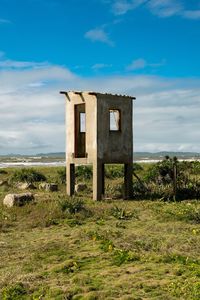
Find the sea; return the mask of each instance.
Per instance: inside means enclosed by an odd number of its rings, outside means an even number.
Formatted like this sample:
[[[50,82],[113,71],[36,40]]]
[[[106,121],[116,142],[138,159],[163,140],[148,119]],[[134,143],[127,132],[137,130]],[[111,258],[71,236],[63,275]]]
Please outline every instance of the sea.
[[[0,168],[19,167],[32,167],[36,166],[45,167],[61,167],[66,165],[64,152],[58,154],[54,153],[52,154],[43,154],[34,156],[12,155],[4,156],[0,156]],[[163,160],[167,156],[172,157],[176,156],[179,161],[200,161],[200,153],[180,152],[159,152],[155,153],[141,152],[135,152],[134,155],[134,163],[155,163]]]

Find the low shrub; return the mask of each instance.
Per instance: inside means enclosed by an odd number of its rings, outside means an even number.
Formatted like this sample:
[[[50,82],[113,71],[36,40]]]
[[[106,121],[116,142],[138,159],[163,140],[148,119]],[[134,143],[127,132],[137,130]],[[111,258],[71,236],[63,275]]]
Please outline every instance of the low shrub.
[[[7,174],[7,171],[3,170],[5,169],[0,169],[0,174]]]
[[[113,258],[113,264],[119,266],[121,266],[123,263],[127,263],[131,262],[138,261],[140,260],[140,256],[137,254],[133,252],[126,250],[121,249],[117,249],[114,251]]]
[[[178,187],[177,192],[177,198],[178,200],[191,199],[199,199],[200,197],[200,182],[196,182],[198,181],[192,179],[188,179],[188,183]]]
[[[34,169],[29,169],[23,168],[25,169],[20,169],[15,171],[11,178],[11,181],[16,182],[26,182],[30,183],[44,181],[46,180],[46,178],[43,174],[39,172]]]
[[[106,165],[105,170],[105,177],[110,179],[123,178],[124,174],[124,170],[122,165]]]
[[[138,171],[142,171],[143,169],[143,167],[138,163],[133,163],[133,171],[137,172]]]
[[[140,182],[136,181],[134,181],[133,184],[133,198],[135,199],[139,199],[137,200],[142,199],[149,198],[149,192],[146,188],[145,190],[143,184],[142,186]]]
[[[83,201],[79,199],[73,198],[69,199],[67,199],[61,200],[59,202],[59,206],[60,206],[62,211],[64,212],[66,211],[70,213],[71,214],[75,214],[83,210],[85,210],[85,207]]]
[[[172,159],[167,156],[165,159],[151,166],[145,176],[145,180],[148,182],[153,182],[157,184],[169,184],[173,182],[174,173],[173,166],[176,162],[177,164],[177,159],[175,158]]]
[[[192,282],[188,279],[185,279],[184,282],[181,280],[174,281],[168,286],[168,290],[174,297],[175,295],[175,299],[195,299],[200,299],[200,283],[198,282]]]
[[[114,185],[110,184],[107,184],[106,189],[106,193],[109,197],[118,198],[122,198],[124,193],[124,185],[119,183]]]
[[[80,267],[77,261],[70,260],[66,262],[59,268],[55,269],[56,274],[57,273],[61,273],[68,274],[73,273],[79,270]]]
[[[23,284],[21,283],[16,283],[15,285],[9,286],[3,289],[2,294],[2,300],[20,300],[25,299],[25,297],[27,294],[27,292]]]
[[[61,183],[62,184],[66,183],[66,168],[64,167],[62,168],[61,168],[57,171],[58,177],[58,179]]]
[[[115,246],[114,245],[112,241],[108,239],[105,238],[101,240],[100,249],[104,251],[104,252],[108,252],[113,250]]]
[[[188,203],[188,205],[180,203],[178,206],[173,203],[169,206],[165,207],[163,213],[163,217],[167,218],[168,219],[173,219],[196,224],[200,224],[200,208],[196,207],[198,206],[189,205]]]
[[[160,258],[160,261],[166,263],[175,263],[185,265],[192,265],[197,264],[199,267],[199,261],[197,259],[193,259],[187,256],[183,256],[185,255],[170,253],[172,254],[167,254]]]
[[[86,165],[88,166],[84,165],[81,165],[83,166],[77,166],[75,172],[75,176],[82,180],[87,180],[91,179],[93,174],[92,170],[92,166],[88,165],[90,166]]]
[[[113,216],[118,219],[121,220],[129,220],[133,218],[134,218],[138,219],[138,214],[136,212],[128,211],[124,208],[116,206],[115,206],[111,208],[111,212],[112,216]]]

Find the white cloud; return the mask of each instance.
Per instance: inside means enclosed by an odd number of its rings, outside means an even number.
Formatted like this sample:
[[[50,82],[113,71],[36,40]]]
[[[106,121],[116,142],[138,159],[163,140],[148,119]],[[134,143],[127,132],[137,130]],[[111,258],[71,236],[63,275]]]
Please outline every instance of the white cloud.
[[[92,67],[92,69],[96,71],[102,69],[112,67],[112,65],[111,64],[97,63],[99,64],[94,64]]]
[[[178,0],[127,0],[114,0],[112,4],[112,10],[114,14],[118,15],[122,15],[126,13],[131,10],[133,10],[141,6],[143,6],[147,8],[154,14],[160,17],[169,17],[178,13],[183,9],[181,2]]]
[[[19,92],[27,89],[31,86],[38,85],[38,83],[43,83],[42,85],[46,84],[49,85],[50,83],[55,85],[56,83],[61,82],[62,82],[73,79],[75,75],[73,74],[67,69],[63,67],[59,66],[51,65],[53,66],[47,66],[42,68],[17,70],[6,70],[0,71],[0,75],[1,87],[0,94],[9,93],[14,93],[17,91]]]
[[[95,29],[90,30],[85,33],[85,38],[86,38],[92,41],[93,42],[98,42],[96,41],[101,42],[107,44],[110,46],[114,46],[114,45],[113,41],[109,38],[108,34],[106,33],[104,29],[99,28],[99,29],[97,28]]]
[[[132,64],[130,64],[125,68],[129,71],[143,69],[147,68],[145,67],[157,68],[162,66],[165,65],[166,60],[165,62],[164,58],[161,62],[157,63],[148,63],[145,59],[141,58],[140,58],[136,60],[134,60],[130,63]]]
[[[64,148],[64,101],[59,94],[59,90],[65,88],[66,83],[73,88],[73,84],[76,76],[67,69],[61,66],[40,64],[32,62],[20,62],[16,65],[14,60],[14,64],[10,63],[18,68],[10,69],[5,68],[0,69],[0,80],[1,84],[0,97],[0,153],[30,153],[43,151],[58,151]]]
[[[114,2],[112,9],[115,15],[122,15],[128,12],[128,11],[132,9],[132,7],[131,3],[130,3],[126,1],[118,1]]]
[[[37,81],[39,82],[35,82],[28,84],[28,86],[33,88],[40,87],[44,86],[45,84],[45,82],[39,81],[41,82]]]
[[[183,17],[190,19],[195,19],[193,20],[197,19],[200,19],[200,10],[187,10],[183,12]]]
[[[114,1],[112,6],[112,10],[115,15],[121,15],[125,14],[129,11],[135,9],[146,2],[148,1],[146,0],[131,0],[133,1],[127,0],[117,0],[115,1]]]
[[[177,151],[181,150],[188,151],[200,151],[200,143],[198,143],[200,136],[199,127],[200,123],[198,115],[198,111],[200,104],[200,90],[197,86],[192,89],[184,88],[184,82],[183,80],[180,87],[173,87],[159,92],[155,91],[146,96],[146,93],[141,94],[138,100],[135,104],[135,129],[136,149],[141,150],[143,148],[147,150],[160,151],[161,149]]]
[[[65,147],[65,127],[64,123],[65,105],[65,98],[59,94],[59,90],[94,90],[94,91],[132,95],[138,97],[134,103],[134,143],[135,151],[181,150],[188,151],[200,151],[200,122],[199,118],[200,96],[200,79],[170,79],[153,76],[104,76],[96,78],[83,78],[77,76],[64,67],[50,65],[37,69],[33,68],[29,69],[5,70],[0,70],[0,80],[1,84],[0,97],[0,154],[7,153],[30,153],[64,151]]]
[[[115,15],[123,15],[130,11],[142,6],[149,10],[151,13],[159,17],[165,18],[175,16],[175,15],[194,20],[200,18],[200,11],[197,6],[197,10],[188,10],[186,9],[186,5],[184,5],[184,1],[178,0],[113,0],[106,3],[111,5],[112,11]]]
[[[147,64],[146,60],[139,58],[141,59],[139,59],[132,61],[132,62],[131,64],[127,66],[127,70],[131,70],[144,69],[147,65]]]
[[[19,61],[12,60],[8,59],[1,60],[2,57],[4,57],[4,55],[1,55],[0,58],[0,68],[17,68],[15,69],[20,68],[18,69],[25,68],[35,68],[42,67],[48,65],[48,63],[46,62],[39,63],[35,62]]]
[[[151,12],[156,15],[160,17],[169,17],[178,14],[182,11],[183,7],[180,1],[172,0],[150,0],[147,5]]]

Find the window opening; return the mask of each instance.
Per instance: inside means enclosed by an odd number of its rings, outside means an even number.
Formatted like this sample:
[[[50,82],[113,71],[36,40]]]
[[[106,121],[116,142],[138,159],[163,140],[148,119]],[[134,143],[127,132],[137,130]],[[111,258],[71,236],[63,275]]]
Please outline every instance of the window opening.
[[[110,131],[120,131],[120,111],[116,109],[111,109],[109,110],[110,120]]]
[[[77,158],[81,158],[86,156],[86,123],[85,108],[85,104],[78,104],[74,106],[75,118],[75,135],[74,156]]]
[[[80,133],[85,133],[86,131],[86,116],[84,112],[81,112],[80,115]]]

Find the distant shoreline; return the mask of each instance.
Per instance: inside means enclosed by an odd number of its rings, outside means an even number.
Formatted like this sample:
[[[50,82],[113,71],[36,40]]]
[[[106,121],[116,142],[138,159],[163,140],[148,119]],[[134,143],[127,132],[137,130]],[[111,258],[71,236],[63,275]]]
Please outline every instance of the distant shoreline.
[[[60,167],[64,167],[66,164],[65,160],[62,160],[58,161],[45,161],[47,162],[41,161],[30,161],[6,162],[0,162],[0,168],[4,168],[21,167]],[[156,163],[163,160],[163,158],[161,159],[150,159],[146,158],[146,159],[137,159],[132,162],[137,163]],[[190,161],[188,162],[195,161],[199,161],[200,163],[200,158],[193,158],[195,157],[191,158],[179,159],[179,161]]]
[[[61,167],[66,165],[65,158],[65,152],[58,152],[56,153],[40,153],[33,155],[20,155],[14,154],[4,155],[0,155],[0,168],[23,167],[57,167]],[[173,157],[177,157],[179,161],[200,161],[200,153],[194,152],[173,152],[164,151],[160,152],[153,153],[149,152],[133,152],[133,159],[135,163],[155,163],[163,160],[166,156]]]

